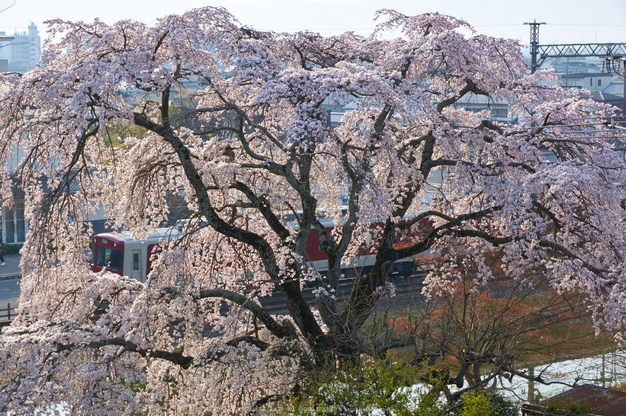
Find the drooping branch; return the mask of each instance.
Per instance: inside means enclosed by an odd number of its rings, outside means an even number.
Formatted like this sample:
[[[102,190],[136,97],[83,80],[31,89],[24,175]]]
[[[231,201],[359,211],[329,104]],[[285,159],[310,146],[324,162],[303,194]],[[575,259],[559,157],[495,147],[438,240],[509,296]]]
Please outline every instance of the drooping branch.
[[[489,94],[479,88],[473,80],[468,78],[465,80],[466,84],[455,96],[442,100],[437,106],[437,111],[441,113],[444,109],[454,104],[466,95],[471,92],[477,95],[483,95],[488,96]]]
[[[193,358],[182,354],[183,353],[158,350],[153,350],[140,348],[138,345],[121,337],[115,337],[96,341],[92,341],[84,345],[93,349],[97,349],[109,346],[118,346],[122,347],[127,351],[134,352],[144,357],[151,357],[166,360],[178,365],[185,369],[189,368],[193,362]],[[58,344],[56,352],[71,351],[84,346],[79,344]]]
[[[197,296],[198,299],[213,298],[220,298],[232,301],[253,313],[274,335],[280,338],[297,336],[292,329],[279,324],[261,305],[249,298],[239,293],[227,290],[227,289],[216,288],[203,290]],[[172,287],[164,289],[165,293],[176,295],[179,293],[178,289]]]
[[[590,271],[599,275],[605,275],[610,274],[615,272],[608,269],[599,268],[594,266],[580,257],[564,246],[558,243],[544,239],[541,239],[539,242],[540,247],[549,248],[557,251],[571,259],[574,259],[580,261],[582,266]],[[615,283],[614,281],[608,280],[609,283]]]
[[[180,160],[187,179],[193,187],[201,212],[207,220],[208,224],[218,232],[252,246],[259,252],[267,272],[275,281],[280,280],[279,271],[273,251],[269,244],[259,235],[232,225],[221,219],[211,204],[208,192],[191,158],[190,152],[181,139],[175,135],[173,131],[149,120],[145,115],[138,113],[134,113],[134,122],[138,125],[158,134],[171,145]]]
[[[316,321],[310,308],[304,299],[298,281],[284,281],[273,250],[269,243],[261,236],[250,231],[232,225],[221,219],[213,207],[206,187],[191,158],[190,152],[183,142],[173,131],[151,121],[141,113],[133,113],[135,123],[158,134],[172,146],[180,161],[186,177],[194,190],[198,206],[210,226],[220,233],[238,240],[253,247],[259,253],[266,272],[276,284],[278,284],[286,295],[287,307],[300,329],[312,339],[318,339],[323,336],[323,332]],[[292,173],[284,176],[288,179],[296,176]]]
[[[459,237],[479,237],[495,245],[507,243],[513,241],[513,237],[496,237],[484,231],[478,230],[461,230],[452,228],[468,221],[486,217],[495,212],[502,210],[505,207],[501,205],[487,208],[483,210],[452,217],[437,211],[431,210],[423,212],[405,223],[399,226],[400,229],[405,229],[426,218],[435,216],[446,220],[447,222],[439,226],[433,230],[423,239],[418,243],[412,246],[396,250],[397,258],[403,258],[412,256],[423,252],[431,247],[440,236],[453,234]]]
[[[232,183],[232,188],[243,192],[246,196],[264,217],[274,232],[284,241],[290,236],[289,232],[277,217],[269,205],[255,194],[247,185],[239,181],[236,181]]]

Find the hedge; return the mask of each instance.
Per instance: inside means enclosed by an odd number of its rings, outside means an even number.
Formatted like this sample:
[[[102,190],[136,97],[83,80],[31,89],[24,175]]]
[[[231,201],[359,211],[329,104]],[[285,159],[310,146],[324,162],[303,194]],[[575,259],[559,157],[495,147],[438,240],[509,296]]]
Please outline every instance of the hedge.
[[[18,254],[23,245],[23,243],[19,243],[15,244],[5,244],[5,254]]]

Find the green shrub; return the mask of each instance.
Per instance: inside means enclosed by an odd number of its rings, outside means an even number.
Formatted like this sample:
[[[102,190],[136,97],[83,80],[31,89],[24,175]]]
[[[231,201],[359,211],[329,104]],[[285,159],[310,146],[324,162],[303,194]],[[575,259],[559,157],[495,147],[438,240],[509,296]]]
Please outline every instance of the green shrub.
[[[498,416],[519,416],[521,411],[520,406],[509,399],[499,392],[494,392],[496,393],[492,393],[492,399],[494,404],[494,408]]]
[[[464,395],[461,399],[463,404],[455,410],[449,410],[457,406],[449,406],[442,393],[444,386],[440,385],[428,386],[419,384],[419,376],[413,367],[385,361],[368,360],[362,363],[346,366],[341,371],[337,370],[315,375],[308,388],[304,391],[288,405],[286,414],[302,416],[359,415],[407,416],[411,415],[430,416],[519,416],[519,407],[500,394],[477,390]]]
[[[493,393],[482,390],[476,390],[466,394],[463,398],[464,403],[459,412],[459,416],[519,416],[519,406],[515,404],[498,392]]]
[[[7,255],[14,254],[18,254],[23,245],[23,243],[19,243],[17,244],[5,244],[5,254],[9,254]]]
[[[499,414],[494,414],[493,403],[491,397],[483,391],[473,391],[466,395],[463,407],[460,409],[459,416],[485,416],[490,415],[499,416]]]
[[[363,415],[378,414],[404,416],[417,414],[425,416],[441,416],[443,404],[440,400],[427,398],[428,393],[426,389],[411,388],[416,382],[414,368],[384,361],[368,360],[366,362],[353,365],[344,365],[341,371],[329,371],[325,373],[315,375],[306,393],[293,402],[293,414],[301,416],[349,415],[356,414]]]

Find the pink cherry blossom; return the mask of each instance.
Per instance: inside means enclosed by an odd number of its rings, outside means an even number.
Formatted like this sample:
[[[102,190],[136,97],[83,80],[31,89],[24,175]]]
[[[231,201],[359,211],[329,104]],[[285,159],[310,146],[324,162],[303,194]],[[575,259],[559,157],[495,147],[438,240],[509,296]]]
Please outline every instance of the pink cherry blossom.
[[[10,206],[15,184],[25,192],[30,231],[21,255],[23,271],[19,316],[0,336],[0,411],[20,415],[62,404],[72,414],[207,414],[239,414],[255,409],[260,403],[291,395],[305,373],[342,357],[359,355],[378,342],[362,329],[380,297],[396,289],[387,276],[394,261],[424,253],[442,253],[451,240],[464,241],[481,264],[480,256],[499,246],[510,279],[522,279],[528,270],[540,268],[558,290],[586,292],[597,325],[623,335],[626,312],[626,245],[624,163],[612,147],[626,136],[607,127],[614,110],[577,92],[548,85],[549,72],[528,75],[518,42],[467,33],[468,23],[439,13],[412,17],[382,10],[378,29],[368,38],[349,33],[328,38],[308,31],[291,34],[255,31],[242,26],[225,9],[208,7],[160,19],[152,26],[124,20],[115,24],[53,21],[39,67],[24,75],[0,73],[0,162],[7,166],[16,146],[26,154],[15,172],[0,172],[2,200]],[[138,239],[169,217],[168,195],[181,195],[196,228],[171,243],[166,243],[145,284],[107,272],[91,273],[86,258],[91,230],[84,221],[97,210],[106,210],[118,228],[131,230]],[[357,280],[347,302],[336,299],[343,264],[365,248],[376,248],[374,269]],[[481,99],[488,103],[505,102],[518,123],[496,122],[488,107],[476,114],[461,104]],[[306,248],[312,229],[318,232],[329,270],[322,276],[308,262]],[[287,315],[270,315],[258,301],[275,291],[284,294]],[[451,274],[432,272],[424,280],[426,295],[444,292]],[[139,126],[147,132],[115,147],[112,126]],[[185,107],[177,97],[186,82],[197,82],[203,86]],[[316,285],[316,307],[310,307],[301,295],[304,284]],[[330,107],[346,108],[338,126],[330,126]],[[330,233],[317,217],[323,212],[335,222]],[[489,284],[489,271],[482,266],[475,284]],[[284,212],[302,211],[299,224],[285,220]],[[401,248],[393,243],[401,230],[408,236]],[[389,39],[387,29],[399,29],[400,37]],[[432,229],[420,233],[422,220],[430,221]]]

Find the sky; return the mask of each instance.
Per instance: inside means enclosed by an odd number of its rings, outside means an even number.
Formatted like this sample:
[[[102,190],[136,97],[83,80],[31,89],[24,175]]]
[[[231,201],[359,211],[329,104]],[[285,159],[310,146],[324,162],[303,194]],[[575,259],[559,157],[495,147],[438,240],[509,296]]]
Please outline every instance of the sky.
[[[225,7],[243,24],[259,30],[287,31],[308,30],[319,32],[323,35],[331,35],[350,30],[363,34],[369,34],[375,25],[374,18],[376,10],[389,7],[407,15],[429,12],[438,12],[465,19],[480,33],[493,36],[517,39],[528,45],[530,36],[529,27],[522,24],[530,21],[547,22],[540,27],[540,44],[571,43],[626,43],[626,0],[427,0],[213,0],[0,0],[0,30],[8,35],[25,30],[32,21],[38,26],[41,37],[45,37],[45,20],[55,18],[92,22],[96,17],[107,23],[127,19],[151,23],[168,14],[179,14],[191,9],[208,5]]]

